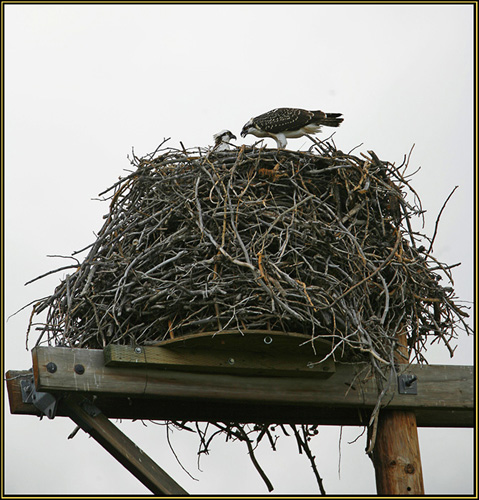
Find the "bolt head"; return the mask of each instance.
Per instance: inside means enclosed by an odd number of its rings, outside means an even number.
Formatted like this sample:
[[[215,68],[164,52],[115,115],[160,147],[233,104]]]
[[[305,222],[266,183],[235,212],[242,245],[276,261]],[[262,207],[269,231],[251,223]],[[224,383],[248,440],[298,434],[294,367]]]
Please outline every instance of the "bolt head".
[[[414,474],[415,472],[415,466],[413,464],[409,463],[405,465],[405,472],[408,474]]]
[[[82,364],[78,364],[74,366],[74,370],[77,374],[81,375],[85,372],[85,368]]]
[[[50,373],[55,373],[57,370],[57,365],[55,363],[51,362],[49,362],[46,366],[47,371]]]

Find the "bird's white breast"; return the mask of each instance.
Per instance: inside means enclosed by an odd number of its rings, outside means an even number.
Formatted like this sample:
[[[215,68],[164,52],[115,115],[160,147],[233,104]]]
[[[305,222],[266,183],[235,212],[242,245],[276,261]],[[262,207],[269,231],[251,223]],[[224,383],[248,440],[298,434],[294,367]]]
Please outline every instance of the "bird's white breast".
[[[290,138],[297,138],[301,137],[306,134],[313,134],[317,133],[321,131],[321,126],[314,124],[310,124],[305,126],[298,130],[293,130],[281,132],[283,133],[285,137]]]

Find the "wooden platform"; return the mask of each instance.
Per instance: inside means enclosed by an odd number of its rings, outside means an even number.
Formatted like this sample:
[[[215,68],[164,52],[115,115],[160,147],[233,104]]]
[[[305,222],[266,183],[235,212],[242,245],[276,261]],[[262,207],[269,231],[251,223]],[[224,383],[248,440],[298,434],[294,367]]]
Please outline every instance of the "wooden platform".
[[[300,334],[278,335],[262,331],[252,333],[247,342],[235,331],[170,340],[156,346],[141,347],[111,346],[104,350],[51,347],[37,347],[32,352],[33,367],[29,370],[11,370],[5,373],[11,413],[53,417],[68,416],[87,432],[156,495],[184,496],[188,493],[112,423],[109,418],[189,421],[281,423],[366,426],[377,402],[378,388],[367,364],[333,363],[319,342],[315,353]],[[399,375],[408,375],[416,384],[413,391],[404,391],[405,385],[393,380],[384,401],[390,411],[386,415],[409,414],[419,427],[473,427],[475,422],[474,401],[474,369],[469,366],[402,365]]]
[[[377,388],[375,380],[367,377],[366,365],[360,364],[337,364],[334,372],[327,378],[306,376],[302,377],[243,376],[234,374],[190,372],[152,367],[148,365],[108,366],[103,350],[75,349],[51,347],[36,347],[33,352],[33,371],[10,371],[6,373],[11,412],[18,414],[40,414],[34,405],[22,402],[20,383],[22,378],[33,377],[37,391],[59,395],[73,393],[96,396],[95,403],[107,417],[210,421],[277,422],[313,423],[327,425],[364,425],[377,400]],[[399,394],[397,384],[393,384],[386,398],[388,408],[415,411],[418,426],[435,427],[474,427],[474,370],[469,366],[410,365],[401,369],[417,377],[417,395]],[[65,415],[60,398],[57,415]]]

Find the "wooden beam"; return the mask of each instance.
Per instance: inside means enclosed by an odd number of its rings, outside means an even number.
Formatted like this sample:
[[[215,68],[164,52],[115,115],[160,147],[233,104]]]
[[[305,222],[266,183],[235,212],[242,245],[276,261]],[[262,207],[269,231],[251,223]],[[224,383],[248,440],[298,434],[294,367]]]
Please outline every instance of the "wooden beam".
[[[41,411],[36,408],[33,404],[23,402],[21,387],[21,381],[34,378],[31,370],[24,370],[20,371],[16,370],[8,370],[5,375],[5,380],[7,384],[7,390],[9,401],[10,411],[12,414],[41,416]],[[63,414],[62,416],[67,416]]]
[[[72,420],[100,444],[116,459],[156,495],[173,495],[184,496],[188,493],[178,484],[131,440],[112,423],[104,414],[88,411],[89,406],[83,406],[84,397],[75,394],[69,394],[62,402],[64,408]]]
[[[254,329],[230,329],[232,330],[210,331],[184,335],[157,342],[153,346],[173,348],[183,348],[187,347],[197,349],[205,348],[209,349],[257,352],[291,353],[302,353],[310,355],[315,352],[321,358],[331,352],[331,341],[318,337],[312,340],[311,335],[294,332],[289,332]]]
[[[267,352],[253,352],[236,350],[195,348],[185,347],[181,348],[159,347],[133,347],[118,345],[111,345],[104,349],[105,366],[132,368],[136,367],[165,368],[173,370],[214,373],[225,373],[237,375],[260,375],[276,377],[287,376],[291,377],[300,376],[328,378],[335,370],[334,362],[331,357],[322,362],[315,362],[315,358],[311,349],[301,353]]]
[[[98,395],[97,404],[108,417],[210,421],[233,420],[248,422],[278,422],[315,423],[323,425],[364,425],[377,400],[377,389],[375,381],[364,376],[365,364],[338,364],[335,372],[329,379],[260,377],[184,372],[143,368],[114,368],[106,367],[102,350],[38,347],[33,351],[34,373],[37,390],[47,392],[82,392]],[[473,366],[458,366],[411,365],[400,369],[418,376],[418,395],[399,394],[393,386],[384,401],[389,401],[388,408],[415,412],[418,426],[441,427],[474,427],[473,382],[474,378]],[[18,401],[18,391],[14,386],[19,380],[13,371],[7,377],[12,413],[28,413],[24,404]],[[58,414],[62,412],[60,403]]]
[[[181,397],[181,386],[195,384],[201,397],[201,382],[210,385],[205,379],[198,381],[195,377],[189,378],[177,380],[179,397],[154,396],[148,397],[132,394],[110,394],[93,392],[97,397],[95,403],[108,418],[164,420],[228,421],[251,422],[302,423],[325,425],[363,426],[368,422],[372,406],[354,405],[346,395],[347,404],[341,405],[325,402],[321,405],[317,400],[307,404],[287,403],[288,393],[285,393],[285,403],[264,403],[245,399],[236,401],[227,398],[227,386],[217,387],[224,394],[224,399],[203,399],[199,397]],[[418,426],[427,427],[474,427],[474,409],[467,405],[463,409],[453,408],[445,406],[414,409]],[[11,413],[25,415],[41,415],[34,405],[22,402],[20,379],[32,377],[31,371],[12,371],[6,374]],[[60,399],[56,416],[68,416],[63,407]],[[354,371],[349,371],[349,382],[354,378]],[[246,377],[235,377],[240,384]],[[295,380],[301,382],[297,388],[302,391],[303,381]],[[348,387],[344,386],[339,389],[344,392]],[[271,384],[276,379],[270,379]],[[70,391],[59,391],[63,393]]]

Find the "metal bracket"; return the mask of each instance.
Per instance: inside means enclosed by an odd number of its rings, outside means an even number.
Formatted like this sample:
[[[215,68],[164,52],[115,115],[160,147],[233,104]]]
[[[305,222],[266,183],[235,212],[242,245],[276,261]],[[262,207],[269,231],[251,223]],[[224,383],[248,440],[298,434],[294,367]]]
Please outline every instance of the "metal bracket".
[[[49,419],[53,419],[55,417],[58,404],[57,398],[53,394],[42,392],[37,392],[35,386],[33,378],[21,380],[20,384],[21,386],[22,402],[32,404],[41,411],[42,415],[46,415]]]
[[[398,390],[399,394],[417,395],[417,376],[413,374],[402,374],[398,376]]]
[[[96,406],[95,407],[94,403],[85,398],[80,404],[80,405],[85,412],[92,417],[95,417],[102,413],[100,409]]]

